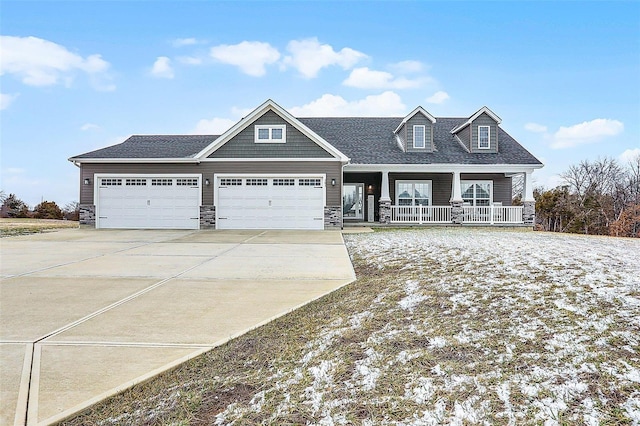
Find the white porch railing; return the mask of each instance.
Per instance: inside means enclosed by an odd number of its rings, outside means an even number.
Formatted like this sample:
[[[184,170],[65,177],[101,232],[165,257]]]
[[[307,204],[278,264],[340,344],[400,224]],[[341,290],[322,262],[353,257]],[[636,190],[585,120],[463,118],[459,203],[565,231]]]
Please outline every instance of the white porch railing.
[[[501,224],[523,224],[523,206],[498,206],[492,205],[490,206],[463,206],[463,223],[478,223]]]
[[[464,206],[462,214],[462,223],[506,224],[523,224],[523,206],[500,206],[492,205],[490,206]],[[451,206],[401,206],[393,205],[391,208],[391,223],[424,224],[435,223],[452,223],[452,210]]]
[[[451,206],[391,206],[391,223],[416,223],[420,224],[427,223],[451,223]]]

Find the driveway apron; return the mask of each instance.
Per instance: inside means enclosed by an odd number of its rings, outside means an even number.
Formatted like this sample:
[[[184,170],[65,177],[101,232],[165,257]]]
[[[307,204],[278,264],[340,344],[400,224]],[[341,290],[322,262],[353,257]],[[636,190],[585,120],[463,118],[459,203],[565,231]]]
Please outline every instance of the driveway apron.
[[[160,373],[353,281],[356,277],[339,231],[259,231],[92,230],[80,229],[0,239],[0,424],[45,425],[58,421],[100,400]]]

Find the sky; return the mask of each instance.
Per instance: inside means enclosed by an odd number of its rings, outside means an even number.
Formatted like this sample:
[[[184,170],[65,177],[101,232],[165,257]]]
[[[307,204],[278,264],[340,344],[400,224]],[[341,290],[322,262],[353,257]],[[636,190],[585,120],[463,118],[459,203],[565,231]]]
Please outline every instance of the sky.
[[[640,155],[640,2],[550,1],[531,2],[331,1],[246,2],[242,1],[110,1],[0,1],[0,190],[15,194],[31,207],[46,199],[62,206],[79,199],[79,169],[68,161],[69,157],[121,142],[133,134],[219,134],[269,98],[296,116],[404,116],[420,105],[436,117],[467,117],[486,105],[503,120],[500,126],[546,165],[533,174],[535,185],[551,188],[561,184],[560,174],[579,161],[610,157],[625,163],[634,155]]]

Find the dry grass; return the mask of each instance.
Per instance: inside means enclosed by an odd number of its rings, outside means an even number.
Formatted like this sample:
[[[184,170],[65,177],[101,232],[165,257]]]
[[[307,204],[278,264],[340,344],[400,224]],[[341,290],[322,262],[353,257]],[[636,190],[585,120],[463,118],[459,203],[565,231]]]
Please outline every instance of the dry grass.
[[[356,282],[156,378],[101,403],[64,424],[71,425],[201,425],[224,424],[247,425],[351,424],[374,425],[484,424],[564,424],[623,425],[640,423],[640,269],[636,256],[640,248],[639,241],[503,231],[442,229],[383,232],[345,236],[359,278]]]
[[[0,218],[0,237],[46,232],[58,229],[67,228],[76,228],[79,226],[77,221],[59,220],[50,219],[8,218]]]

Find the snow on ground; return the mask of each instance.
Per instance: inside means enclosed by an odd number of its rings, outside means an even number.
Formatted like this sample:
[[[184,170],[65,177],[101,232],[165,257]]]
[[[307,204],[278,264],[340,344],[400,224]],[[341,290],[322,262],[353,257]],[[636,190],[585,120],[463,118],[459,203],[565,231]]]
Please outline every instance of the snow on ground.
[[[459,228],[434,228],[414,230],[389,230],[373,233],[344,235],[351,256],[359,271],[377,271],[389,278],[367,306],[358,306],[350,313],[324,326],[312,337],[294,368],[277,370],[261,392],[258,404],[234,405],[218,416],[218,424],[232,424],[244,415],[267,409],[265,400],[271,400],[271,419],[277,424],[278,416],[308,407],[313,424],[330,425],[349,424],[433,425],[492,424],[640,424],[640,240],[520,231]],[[351,291],[359,292],[357,282]]]

